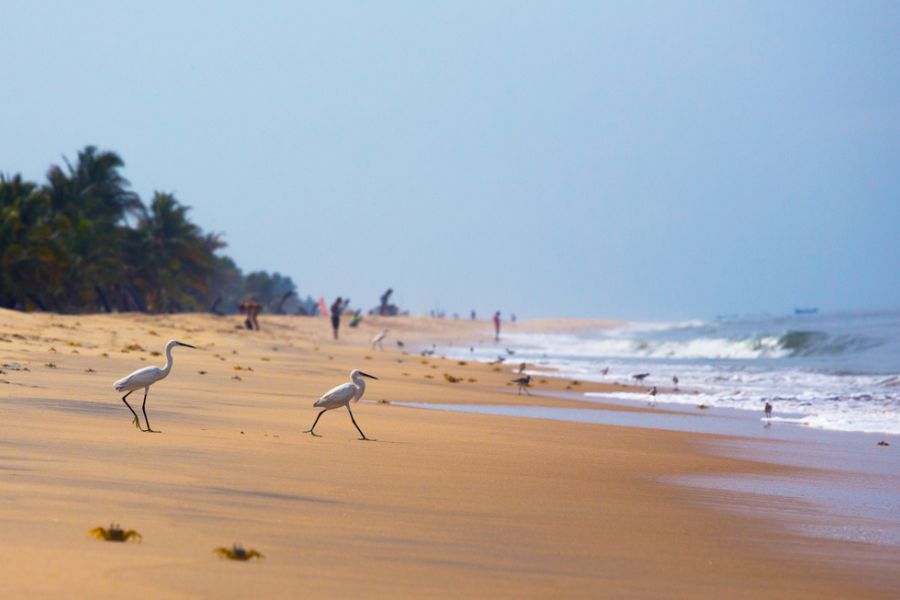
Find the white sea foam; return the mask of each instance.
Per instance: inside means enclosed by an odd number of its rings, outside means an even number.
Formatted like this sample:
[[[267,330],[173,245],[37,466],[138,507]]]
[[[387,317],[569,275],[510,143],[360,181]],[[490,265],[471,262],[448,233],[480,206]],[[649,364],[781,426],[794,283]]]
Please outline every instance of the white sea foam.
[[[779,337],[765,336],[755,339],[695,338],[682,341],[635,339],[631,330],[627,336],[610,333],[602,338],[588,338],[569,335],[533,335],[512,334],[504,338],[510,344],[539,354],[601,358],[706,359],[714,360],[737,359],[776,358],[788,355],[789,351],[779,346]]]
[[[546,375],[600,382],[636,383],[631,374],[650,372],[642,385],[659,387],[664,392],[657,397],[660,402],[727,407],[761,412],[765,401],[776,407],[773,421],[826,429],[900,435],[900,375],[883,371],[883,364],[896,364],[896,339],[878,347],[871,333],[884,329],[882,316],[877,323],[864,323],[869,329],[857,331],[851,319],[840,320],[824,333],[808,327],[808,323],[781,322],[742,324],[687,322],[658,324],[633,323],[619,329],[587,331],[576,334],[504,334],[503,346],[481,347],[470,353],[469,347],[445,349],[448,357],[495,361],[499,353],[515,364],[521,362],[555,369]],[[876,374],[849,374],[835,356],[857,368],[881,360]],[[678,376],[681,393],[672,393],[672,376]],[[618,394],[613,397],[633,400],[646,394]],[[511,357],[505,353],[504,346],[516,351]],[[892,313],[887,325],[897,322]],[[772,323],[783,327],[779,332]]]

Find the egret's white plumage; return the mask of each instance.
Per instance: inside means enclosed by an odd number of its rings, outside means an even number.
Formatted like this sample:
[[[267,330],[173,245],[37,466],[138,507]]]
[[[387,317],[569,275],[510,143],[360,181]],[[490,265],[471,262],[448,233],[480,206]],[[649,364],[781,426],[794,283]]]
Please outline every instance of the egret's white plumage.
[[[365,391],[366,386],[363,377],[377,380],[378,378],[358,370],[352,370],[350,376],[352,383],[346,383],[335,387],[324,394],[312,406],[323,409],[316,418],[311,428],[305,431],[315,436],[314,429],[319,419],[326,411],[345,406],[350,414],[352,422],[360,433],[363,439],[368,439],[359,427],[356,422],[349,405],[351,401],[356,402],[361,398]]]
[[[380,346],[383,351],[383,341],[388,333],[388,329],[384,329],[373,338],[371,343],[373,350],[376,346]]]
[[[114,383],[114,389],[120,392],[127,392],[122,399],[134,416],[134,423],[140,430],[140,423],[139,418],[126,399],[133,391],[143,388],[145,392],[142,408],[147,424],[147,429],[142,431],[152,432],[146,412],[146,401],[149,388],[152,384],[168,376],[173,365],[172,350],[176,345],[194,348],[196,347],[171,339],[165,346],[166,363],[164,367],[149,366],[137,370]]]

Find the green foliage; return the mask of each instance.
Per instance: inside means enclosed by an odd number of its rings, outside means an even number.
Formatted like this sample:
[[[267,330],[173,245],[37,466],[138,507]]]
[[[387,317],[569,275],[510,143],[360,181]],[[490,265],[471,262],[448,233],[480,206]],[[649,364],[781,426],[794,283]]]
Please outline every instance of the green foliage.
[[[22,180],[19,174],[10,177],[0,174],[0,305],[5,307],[76,312],[126,310],[161,312],[208,310],[235,312],[241,300],[254,298],[272,312],[284,311],[297,291],[289,277],[257,271],[245,277],[230,258],[218,253],[226,245],[217,234],[206,233],[188,218],[188,208],[169,193],[156,192],[147,208],[120,172],[125,164],[117,154],[88,146],[79,152],[75,164],[64,159],[64,167],[50,166],[43,186]]]

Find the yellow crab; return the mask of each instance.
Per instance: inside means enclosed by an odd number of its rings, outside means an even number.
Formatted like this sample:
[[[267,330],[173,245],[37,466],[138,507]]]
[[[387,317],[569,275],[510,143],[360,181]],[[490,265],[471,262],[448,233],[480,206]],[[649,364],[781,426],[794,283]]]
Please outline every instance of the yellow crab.
[[[246,561],[252,558],[263,558],[263,555],[254,549],[244,549],[240,544],[233,544],[232,548],[218,547],[214,551],[217,555],[223,558],[227,558],[233,560],[237,560]]]
[[[125,542],[132,538],[138,541],[143,539],[141,535],[135,530],[124,530],[117,524],[111,523],[109,528],[97,527],[89,531],[89,535],[101,540],[119,542]]]

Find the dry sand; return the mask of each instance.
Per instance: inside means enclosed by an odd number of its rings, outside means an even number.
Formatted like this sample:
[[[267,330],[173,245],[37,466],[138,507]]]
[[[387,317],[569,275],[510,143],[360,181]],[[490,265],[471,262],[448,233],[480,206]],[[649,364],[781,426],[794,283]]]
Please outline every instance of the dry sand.
[[[508,384],[513,366],[498,367],[404,354],[394,345],[397,338],[411,341],[489,339],[489,322],[441,322],[419,319],[371,320],[334,343],[326,319],[263,316],[261,333],[236,328],[239,318],[202,315],[55,316],[0,311],[0,494],[0,597],[167,598],[425,597],[844,597],[897,597],[900,582],[891,567],[869,559],[876,551],[864,545],[800,537],[779,524],[708,505],[738,505],[742,498],[721,492],[686,489],[658,482],[661,477],[694,473],[778,471],[783,467],[706,455],[692,434],[418,410],[391,405],[392,401],[566,404],[560,400],[520,396]],[[137,368],[165,362],[158,354],[170,337],[201,347],[176,349],[173,373],[151,389],[147,409],[157,434],[138,432],[111,382]],[[353,412],[364,432],[378,441],[361,442],[344,410],[324,414],[317,428],[320,439],[304,434],[318,412],[311,405],[322,392],[345,380],[353,367],[379,375]],[[87,537],[87,530],[113,521],[142,533],[143,543],[105,543]],[[217,558],[212,549],[235,542],[261,551],[266,558],[246,564]],[[385,352],[368,349],[368,339],[386,323],[392,329]],[[551,380],[541,388],[562,389],[571,382]],[[445,373],[464,380],[447,383]],[[551,331],[552,322],[533,325]]]

